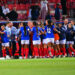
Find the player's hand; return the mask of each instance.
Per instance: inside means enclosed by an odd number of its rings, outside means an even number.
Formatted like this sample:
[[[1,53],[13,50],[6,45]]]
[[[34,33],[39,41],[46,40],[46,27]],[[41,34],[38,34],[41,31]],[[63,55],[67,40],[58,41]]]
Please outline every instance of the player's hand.
[[[59,34],[62,32],[58,31]]]

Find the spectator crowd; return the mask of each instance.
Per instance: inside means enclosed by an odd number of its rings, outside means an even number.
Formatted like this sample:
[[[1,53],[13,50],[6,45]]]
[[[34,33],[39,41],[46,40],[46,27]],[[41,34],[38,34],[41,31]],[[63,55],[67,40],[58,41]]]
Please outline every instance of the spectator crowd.
[[[59,21],[60,19],[60,12],[59,5],[58,3],[55,10],[55,14],[52,16],[50,13],[50,8],[49,4],[47,0],[41,0],[40,3],[40,5],[38,5],[38,3],[33,4],[35,5],[30,5],[28,9],[27,10],[23,10],[23,11],[21,10],[22,13],[24,11],[26,17],[26,20],[37,20],[42,19],[40,20],[44,21],[48,19],[52,19],[50,18],[55,17],[55,19]],[[3,4],[3,6],[0,2],[0,16],[4,18],[5,20],[10,21],[17,21],[18,19],[19,14],[15,6],[14,5],[12,10],[10,10],[7,4]],[[23,17],[22,15],[21,17]],[[26,11],[26,14],[25,12]]]

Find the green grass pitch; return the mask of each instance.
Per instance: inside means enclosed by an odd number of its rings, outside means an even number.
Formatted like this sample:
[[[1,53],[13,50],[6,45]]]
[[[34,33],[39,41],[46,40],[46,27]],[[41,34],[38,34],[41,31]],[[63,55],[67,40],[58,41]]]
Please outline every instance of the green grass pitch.
[[[34,59],[20,60],[0,60],[0,75],[75,75],[75,58],[55,58],[53,59]]]

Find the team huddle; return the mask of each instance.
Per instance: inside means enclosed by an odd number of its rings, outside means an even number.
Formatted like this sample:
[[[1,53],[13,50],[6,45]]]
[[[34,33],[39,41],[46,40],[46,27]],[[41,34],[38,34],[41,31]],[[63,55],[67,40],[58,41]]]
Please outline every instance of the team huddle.
[[[9,57],[9,58],[14,56],[17,55],[19,56],[20,46],[21,48],[21,52],[20,59],[24,59],[25,57],[25,59],[29,58],[30,54],[29,55],[29,50],[30,52],[29,45],[31,49],[32,58],[47,58],[60,57],[64,57],[68,55],[71,56],[75,56],[75,48],[74,50],[75,42],[74,44],[75,36],[75,30],[73,26],[74,26],[74,21],[72,21],[69,23],[67,23],[67,19],[65,19],[64,24],[63,26],[60,22],[58,25],[54,25],[54,23],[50,20],[46,20],[45,24],[44,24],[41,22],[40,21],[36,22],[32,22],[30,21],[25,24],[23,22],[19,23],[19,27],[17,29],[15,26],[14,27],[12,22],[8,22],[6,25],[5,27],[5,25],[1,25],[0,35],[1,39],[0,37],[0,41],[2,48],[2,55],[5,59],[8,55]],[[14,55],[13,55],[12,51],[13,49],[12,45],[13,43],[11,42],[15,41],[16,43],[16,49]],[[18,42],[19,40],[21,45],[18,44]],[[7,52],[8,50],[8,54]]]

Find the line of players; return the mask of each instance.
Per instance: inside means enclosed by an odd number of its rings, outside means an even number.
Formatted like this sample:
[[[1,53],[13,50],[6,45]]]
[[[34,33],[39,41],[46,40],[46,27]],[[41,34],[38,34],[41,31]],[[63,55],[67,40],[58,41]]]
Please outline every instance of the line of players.
[[[30,22],[30,20],[27,24],[27,25],[22,24],[24,23],[19,23],[19,27],[18,29],[15,27],[14,27],[12,22],[7,23],[6,26],[2,25],[1,28],[0,34],[1,36],[2,52],[4,59],[8,54],[6,52],[7,49],[9,51],[9,55],[12,57],[13,56],[12,51],[12,43],[10,48],[10,41],[11,43],[14,39],[16,42],[17,50],[15,51],[16,55],[19,51],[19,46],[17,41],[20,40],[21,40],[21,56],[20,58],[24,59],[24,56],[26,60],[27,59],[29,54],[29,47],[30,41],[31,41],[31,45],[32,55],[33,57],[38,58],[38,57],[43,58],[48,57],[46,58],[57,56],[61,56],[65,57],[67,55],[66,48],[66,44],[68,44],[67,50],[68,48],[68,53],[71,57],[73,53],[74,57],[75,55],[75,49],[72,47],[75,45],[74,43],[75,31],[72,25],[74,23],[73,21],[67,25],[66,20],[67,22],[67,19],[64,21],[65,25],[62,25],[61,23],[57,25],[53,25],[55,24],[51,21],[50,20],[46,20],[46,22],[45,27],[43,23],[42,25],[42,22]],[[30,35],[32,35],[32,41],[30,40]]]

